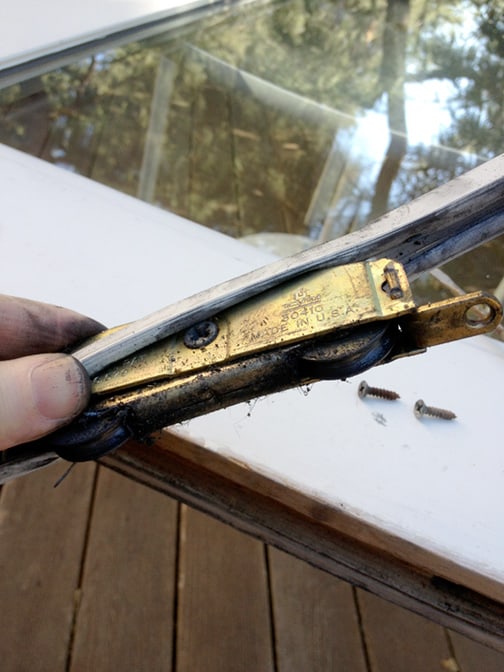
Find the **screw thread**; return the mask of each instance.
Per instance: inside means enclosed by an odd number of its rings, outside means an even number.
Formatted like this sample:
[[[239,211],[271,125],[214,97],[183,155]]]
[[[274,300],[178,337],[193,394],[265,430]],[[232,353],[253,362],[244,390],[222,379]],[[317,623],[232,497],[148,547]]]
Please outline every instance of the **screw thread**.
[[[367,393],[376,397],[390,400],[394,400],[398,399],[400,395],[394,391],[389,390],[382,388],[378,388],[372,387]]]
[[[435,407],[427,407],[426,411],[428,415],[439,418],[444,419],[453,419],[457,416],[453,412],[448,410],[442,409]]]
[[[369,386],[366,381],[362,381],[359,385],[358,392],[359,397],[362,398],[369,396],[390,400],[396,400],[401,396],[396,392],[391,390]]]
[[[414,409],[415,414],[417,417],[428,416],[442,419],[447,420],[451,420],[456,418],[456,414],[449,410],[430,406],[427,406],[422,400],[418,400],[415,404]]]

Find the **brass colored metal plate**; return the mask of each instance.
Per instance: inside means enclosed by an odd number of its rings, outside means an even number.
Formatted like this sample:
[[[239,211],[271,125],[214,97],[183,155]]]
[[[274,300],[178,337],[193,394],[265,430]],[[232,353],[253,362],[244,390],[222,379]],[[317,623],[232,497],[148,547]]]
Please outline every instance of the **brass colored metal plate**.
[[[196,349],[187,347],[184,342],[184,334],[177,334],[122,361],[94,379],[93,390],[95,394],[104,394],[161,379],[172,378],[205,369],[210,366],[229,362],[237,358],[327,334],[336,330],[375,321],[396,318],[414,310],[415,306],[407,277],[401,264],[387,259],[381,259],[374,261],[347,265],[311,273],[291,281],[226,311],[215,318],[218,329],[217,335],[208,345]]]
[[[496,298],[484,292],[475,292],[473,293],[423,306],[417,308],[415,312],[405,318],[404,325],[407,329],[411,340],[418,348],[425,348],[435,345],[464,338],[491,331],[497,327],[502,318],[502,306]]]

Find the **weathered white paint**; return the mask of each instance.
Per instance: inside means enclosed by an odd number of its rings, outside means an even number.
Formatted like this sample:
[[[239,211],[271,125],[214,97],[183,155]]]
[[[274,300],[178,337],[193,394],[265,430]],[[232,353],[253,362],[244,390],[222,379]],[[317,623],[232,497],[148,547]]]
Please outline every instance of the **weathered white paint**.
[[[357,398],[357,380],[316,384],[308,394],[295,390],[199,418],[178,429],[181,433],[222,455],[249,465],[257,472],[292,486],[333,508],[343,510],[360,520],[364,529],[370,524],[454,561],[476,573],[504,583],[504,540],[502,517],[504,506],[504,452],[502,448],[502,384],[504,368],[504,346],[488,339],[480,338],[435,348],[427,354],[375,369],[364,376],[370,383],[395,389],[402,395],[398,403]],[[0,291],[62,304],[92,315],[109,325],[135,319],[159,307],[268,261],[262,252],[112,190],[4,147],[0,147],[2,206],[0,213]],[[419,397],[432,404],[448,407],[458,414],[456,422],[417,421],[411,409]]]
[[[66,0],[51,0],[44,2],[35,2],[31,0],[17,0],[17,2],[2,2],[0,10],[0,70],[30,60],[134,27],[139,24],[169,17],[183,10],[210,4],[207,0],[87,0],[78,4],[78,8]]]

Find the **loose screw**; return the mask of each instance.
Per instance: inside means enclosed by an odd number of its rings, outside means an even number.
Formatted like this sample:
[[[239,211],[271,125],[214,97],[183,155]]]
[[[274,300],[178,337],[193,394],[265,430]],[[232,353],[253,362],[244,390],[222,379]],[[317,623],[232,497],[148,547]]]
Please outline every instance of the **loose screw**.
[[[389,400],[394,400],[399,399],[400,395],[394,391],[388,390],[386,389],[369,386],[366,381],[363,380],[359,385],[358,390],[358,395],[360,399],[364,398],[368,396],[376,397]]]
[[[416,417],[420,419],[424,416],[428,416],[442,419],[447,420],[452,420],[456,418],[456,414],[449,410],[433,407],[427,406],[422,399],[415,402],[414,408],[414,412]]]

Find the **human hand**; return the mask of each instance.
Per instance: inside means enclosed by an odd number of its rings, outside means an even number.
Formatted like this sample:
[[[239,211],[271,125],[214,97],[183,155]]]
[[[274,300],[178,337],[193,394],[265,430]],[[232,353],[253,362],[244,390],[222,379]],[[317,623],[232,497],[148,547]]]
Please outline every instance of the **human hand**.
[[[39,438],[68,423],[86,407],[90,393],[90,382],[86,372],[80,363],[69,355],[61,354],[62,350],[102,330],[103,326],[94,320],[63,308],[0,294],[0,450]]]

